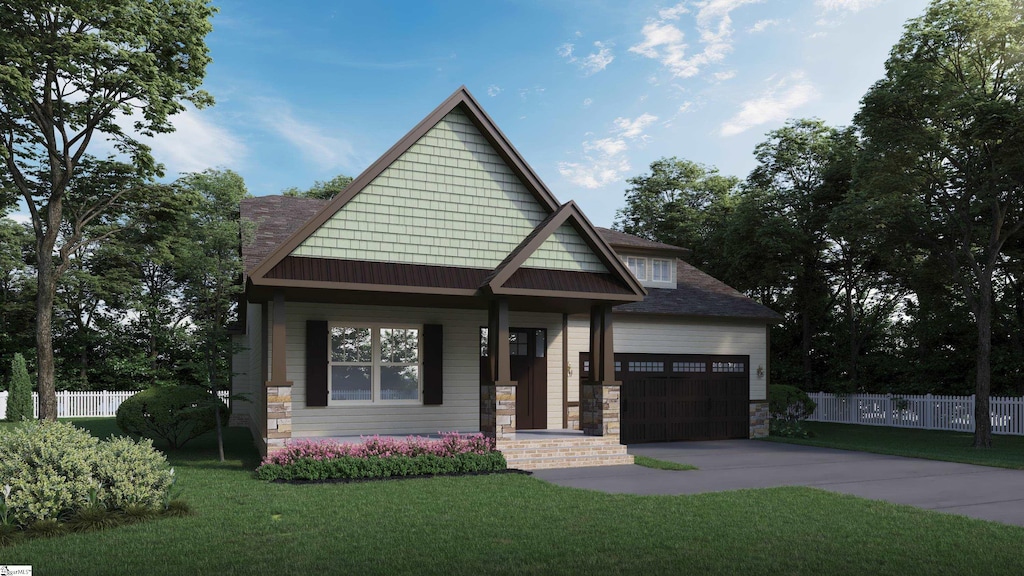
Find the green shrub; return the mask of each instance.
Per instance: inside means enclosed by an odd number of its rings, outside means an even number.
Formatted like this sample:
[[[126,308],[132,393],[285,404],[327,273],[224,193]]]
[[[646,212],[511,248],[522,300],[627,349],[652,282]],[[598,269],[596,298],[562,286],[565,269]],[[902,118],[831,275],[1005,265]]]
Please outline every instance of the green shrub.
[[[26,365],[24,357],[19,353],[15,353],[11,365],[11,372],[9,390],[6,409],[6,420],[14,422],[34,419],[32,393],[32,383]]]
[[[110,439],[101,443],[95,476],[104,488],[101,494],[101,503],[108,509],[125,509],[138,506],[153,508],[161,506],[173,483],[173,474],[163,454],[153,448],[151,440],[147,439],[137,442],[128,437]]]
[[[504,457],[498,450],[487,454],[462,453],[444,457],[431,454],[408,456],[399,455],[384,457],[374,456],[364,457],[348,456],[326,459],[300,458],[288,464],[263,463],[256,471],[257,478],[264,480],[293,480],[314,481],[338,479],[362,479],[500,471],[508,468]]]
[[[75,517],[85,509],[98,508],[113,511],[136,505],[158,508],[168,497],[174,474],[164,458],[148,441],[139,443],[127,438],[101,441],[66,422],[27,422],[13,427],[0,428],[0,480],[4,485],[0,494],[3,498],[2,515],[6,524],[27,527],[46,521],[54,522]],[[96,523],[99,515],[86,512],[80,523]]]
[[[795,437],[807,437],[811,434],[801,425],[815,410],[816,404],[805,392],[793,386],[781,385],[772,385],[769,391],[770,434],[778,436]]]
[[[226,422],[229,412],[225,404],[205,388],[198,386],[151,387],[139,392],[122,402],[117,411],[116,421],[119,428],[128,433],[164,442],[171,449],[179,448],[189,441],[215,428],[215,406],[221,410],[222,421]]]
[[[97,488],[93,476],[97,458],[98,440],[84,431],[64,422],[27,422],[17,426],[0,430],[0,478],[4,484],[11,486],[11,492],[6,498],[9,518],[16,524],[25,525],[44,520],[54,520],[71,513],[87,503],[90,490]]]

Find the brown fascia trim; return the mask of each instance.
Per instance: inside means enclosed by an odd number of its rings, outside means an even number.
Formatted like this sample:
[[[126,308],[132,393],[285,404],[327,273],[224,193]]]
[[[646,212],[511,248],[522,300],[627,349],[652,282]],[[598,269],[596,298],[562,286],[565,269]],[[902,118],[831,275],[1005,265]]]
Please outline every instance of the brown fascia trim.
[[[354,197],[411,147],[428,131],[456,107],[462,105],[469,118],[521,179],[533,195],[552,213],[559,208],[559,203],[493,122],[465,86],[461,86],[408,133],[372,164],[342,191],[282,244],[272,252],[249,274],[259,280]]]
[[[504,285],[508,280],[551,235],[562,225],[568,221],[614,276],[619,280],[636,296],[632,301],[642,300],[647,293],[646,289],[634,278],[607,244],[603,240],[573,200],[563,205],[533,232],[511,253],[512,257],[501,263],[485,286],[494,294],[513,294]]]
[[[522,241],[494,271],[486,285],[492,292],[503,285],[529,258],[571,215],[570,206],[568,202],[553,213]]]
[[[610,246],[600,235],[586,216],[573,201],[568,201],[572,206],[574,218],[573,224],[577,231],[583,234],[584,238],[592,248],[596,250],[606,266],[617,275],[639,296],[638,300],[642,300],[648,293],[646,289],[632,274]]]
[[[455,296],[477,296],[479,291],[475,289],[466,289],[420,286],[388,285],[361,283],[316,281],[268,278],[262,277],[256,283],[250,277],[250,285],[276,287],[313,288],[336,290],[413,294],[425,294]]]
[[[526,296],[549,297],[565,299],[586,300],[609,302],[613,302],[622,304],[639,301],[643,300],[643,295],[631,294],[617,294],[563,291],[520,288],[510,288],[502,287],[493,292],[495,295],[506,296]]]
[[[694,314],[681,314],[666,312],[648,312],[626,311],[615,311],[613,308],[613,313],[621,317],[631,316],[644,317],[671,318],[681,319],[704,320],[712,319],[724,321],[735,324],[743,323],[750,324],[780,324],[785,318],[777,318],[750,316],[716,315],[706,314],[702,315]]]

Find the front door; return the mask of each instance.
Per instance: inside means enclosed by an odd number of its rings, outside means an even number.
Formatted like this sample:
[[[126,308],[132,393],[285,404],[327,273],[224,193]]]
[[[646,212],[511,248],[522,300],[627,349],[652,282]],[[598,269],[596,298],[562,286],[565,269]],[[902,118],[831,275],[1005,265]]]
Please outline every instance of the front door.
[[[522,430],[539,429],[546,429],[546,395],[547,381],[546,358],[546,330],[531,328],[511,328],[509,332],[510,368],[510,378],[517,383],[516,394],[516,429]],[[481,328],[481,353],[480,376],[482,382],[490,382],[487,342],[487,328]]]

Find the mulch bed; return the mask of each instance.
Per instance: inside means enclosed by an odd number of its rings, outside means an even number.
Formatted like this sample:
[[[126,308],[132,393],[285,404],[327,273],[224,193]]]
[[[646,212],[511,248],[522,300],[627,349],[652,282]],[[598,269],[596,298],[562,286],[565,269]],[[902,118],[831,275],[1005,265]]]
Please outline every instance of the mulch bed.
[[[308,480],[296,479],[292,480],[282,479],[271,480],[272,483],[301,485],[310,484],[362,483],[367,482],[397,480],[418,479],[442,477],[481,476],[503,474],[511,474],[532,475],[532,472],[518,469],[508,469],[497,471],[485,471],[461,473],[433,474],[402,476],[392,476],[368,478],[338,478],[318,480]]]

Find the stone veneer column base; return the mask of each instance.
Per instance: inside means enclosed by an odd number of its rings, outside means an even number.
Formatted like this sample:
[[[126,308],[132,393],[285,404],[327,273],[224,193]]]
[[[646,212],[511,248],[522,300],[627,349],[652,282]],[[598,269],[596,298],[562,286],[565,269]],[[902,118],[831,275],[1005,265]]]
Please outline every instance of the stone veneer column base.
[[[267,424],[265,441],[268,454],[283,449],[288,440],[292,438],[292,413],[291,382],[284,385],[275,385],[267,382],[266,389],[266,410]]]
[[[580,430],[580,409],[579,402],[570,402],[567,407],[567,416],[566,429],[573,430]]]
[[[750,419],[749,430],[749,438],[766,438],[769,434],[769,410],[767,401],[760,401],[758,402],[751,402],[749,406],[749,415]]]
[[[580,408],[580,425],[585,435],[598,436],[613,436],[617,438],[620,433],[620,386],[616,384],[586,383],[581,385]]]
[[[494,439],[496,444],[500,442],[507,436],[515,433],[516,420],[515,416],[516,394],[516,387],[507,385],[482,385],[480,396],[481,405],[480,414],[480,431],[487,437]]]

